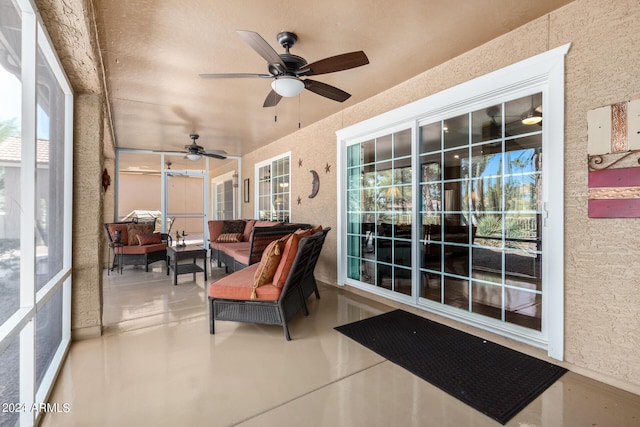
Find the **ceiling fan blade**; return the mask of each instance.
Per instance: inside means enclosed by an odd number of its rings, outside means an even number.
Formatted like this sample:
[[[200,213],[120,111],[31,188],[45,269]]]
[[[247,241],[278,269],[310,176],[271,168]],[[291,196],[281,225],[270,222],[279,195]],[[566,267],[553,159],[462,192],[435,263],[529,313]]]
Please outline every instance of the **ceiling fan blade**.
[[[152,153],[165,154],[185,154],[185,151],[164,150],[151,150]]]
[[[223,155],[214,153],[202,152],[204,153],[200,153],[202,156],[219,159],[226,159],[227,157]]]
[[[365,65],[369,63],[369,60],[363,51],[357,51],[343,54],[323,59],[307,65],[302,69],[301,75],[317,75],[341,71]]]
[[[271,90],[267,96],[264,102],[263,107],[272,107],[277,105],[278,103],[282,98],[282,96],[278,94],[273,90]]]
[[[199,74],[199,77],[204,78],[272,78],[273,76],[269,74],[245,73],[223,73],[219,74]]]
[[[285,71],[287,67],[282,59],[274,49],[256,32],[243,30],[237,30],[238,33],[247,44],[251,47],[270,64],[279,64],[283,72]]]
[[[304,82],[306,89],[317,94],[325,97],[339,102],[343,102],[348,99],[351,95],[348,93],[328,84],[313,80],[309,79],[304,80]]]

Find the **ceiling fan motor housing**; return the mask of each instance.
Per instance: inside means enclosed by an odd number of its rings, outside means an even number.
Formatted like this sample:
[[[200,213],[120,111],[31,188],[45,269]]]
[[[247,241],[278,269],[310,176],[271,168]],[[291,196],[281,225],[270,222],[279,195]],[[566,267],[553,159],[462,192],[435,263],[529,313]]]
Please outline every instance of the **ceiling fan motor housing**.
[[[287,68],[284,74],[276,64],[269,64],[268,70],[272,75],[277,76],[282,74],[289,75],[298,75],[297,71],[303,68],[307,63],[305,59],[299,56],[291,54],[280,54],[279,56],[281,57]]]

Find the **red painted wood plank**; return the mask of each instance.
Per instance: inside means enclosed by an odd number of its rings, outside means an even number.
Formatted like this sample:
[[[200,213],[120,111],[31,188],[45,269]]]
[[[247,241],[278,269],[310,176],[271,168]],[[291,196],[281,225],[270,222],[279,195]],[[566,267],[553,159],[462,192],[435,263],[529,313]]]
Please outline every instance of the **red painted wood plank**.
[[[640,199],[592,199],[588,201],[588,216],[591,218],[635,218],[640,217]]]
[[[640,186],[640,167],[633,167],[631,168],[609,169],[605,170],[593,171],[588,172],[588,188],[607,187],[629,187]]]

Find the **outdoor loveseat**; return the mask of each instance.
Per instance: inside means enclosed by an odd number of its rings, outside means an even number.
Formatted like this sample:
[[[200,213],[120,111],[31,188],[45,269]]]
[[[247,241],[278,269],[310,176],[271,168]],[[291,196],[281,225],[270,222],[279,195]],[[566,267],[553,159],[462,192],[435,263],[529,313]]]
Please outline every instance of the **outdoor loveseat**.
[[[325,239],[330,228],[318,229],[300,230],[271,243],[264,253],[261,261],[229,275],[211,284],[208,289],[210,324],[210,333],[214,335],[215,329],[214,324],[215,320],[221,320],[282,326],[287,340],[291,340],[287,323],[301,310],[305,316],[309,315],[306,300],[313,293],[320,298],[316,282],[313,273]]]

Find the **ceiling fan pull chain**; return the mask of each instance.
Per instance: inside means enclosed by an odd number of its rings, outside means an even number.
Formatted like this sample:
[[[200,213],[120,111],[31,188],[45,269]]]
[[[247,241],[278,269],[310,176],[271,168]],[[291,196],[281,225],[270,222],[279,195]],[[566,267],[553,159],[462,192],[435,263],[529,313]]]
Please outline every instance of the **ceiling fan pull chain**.
[[[299,117],[298,122],[298,127],[300,130],[301,126],[301,96],[302,95],[298,94],[299,102],[299,109],[298,113]]]

